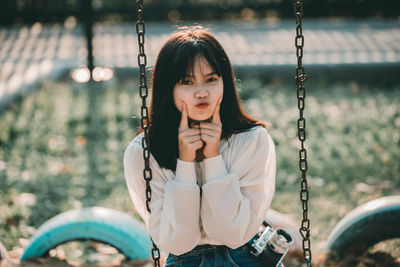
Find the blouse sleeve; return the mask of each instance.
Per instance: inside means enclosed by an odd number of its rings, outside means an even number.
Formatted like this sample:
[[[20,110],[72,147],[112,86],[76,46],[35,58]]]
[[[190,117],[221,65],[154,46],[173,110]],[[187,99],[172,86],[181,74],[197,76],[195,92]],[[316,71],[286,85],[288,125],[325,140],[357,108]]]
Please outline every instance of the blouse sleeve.
[[[226,156],[230,159],[223,159],[222,155],[204,160],[205,176],[205,183],[202,187],[202,194],[201,217],[204,229],[208,236],[232,248],[237,248],[250,240],[257,232],[259,227],[264,219],[273,197],[275,189],[275,176],[276,168],[275,147],[273,142],[266,129],[258,127],[247,132],[237,135],[231,144],[231,150]],[[228,170],[225,162],[229,162],[230,169]]]
[[[150,182],[152,193],[150,206],[151,214],[146,210],[146,184],[143,177],[144,162],[141,144],[133,141],[130,144],[125,151],[124,156],[124,169],[127,186],[133,203],[139,214],[144,220],[150,235],[155,243],[162,249],[175,255],[179,255],[191,250],[197,245],[201,237],[201,233],[199,224],[200,202],[200,189],[196,182],[194,163],[182,161],[178,160],[176,172],[175,176],[172,171],[161,169],[152,157],[150,161],[150,166],[152,170],[152,181]]]

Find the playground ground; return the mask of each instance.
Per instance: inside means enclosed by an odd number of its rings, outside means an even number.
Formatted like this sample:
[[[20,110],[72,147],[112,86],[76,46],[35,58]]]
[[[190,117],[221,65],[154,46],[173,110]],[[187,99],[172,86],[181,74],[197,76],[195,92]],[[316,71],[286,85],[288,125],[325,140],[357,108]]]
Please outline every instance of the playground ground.
[[[76,83],[67,78],[59,82],[45,81],[36,91],[15,101],[8,111],[2,113],[0,117],[3,126],[0,132],[0,139],[4,148],[1,152],[1,220],[1,239],[8,250],[20,253],[30,237],[43,222],[61,212],[69,209],[96,205],[113,208],[136,216],[126,188],[121,161],[124,148],[134,134],[139,122],[139,99],[136,91],[136,81],[131,79],[121,80],[115,79],[92,86]],[[329,233],[342,217],[361,204],[379,197],[399,194],[400,183],[398,159],[400,154],[398,129],[400,124],[400,85],[361,85],[355,82],[335,84],[309,81],[308,86],[306,118],[307,122],[307,147],[309,162],[310,209],[312,244],[315,260],[322,254]],[[261,79],[249,78],[241,82],[241,96],[247,109],[256,117],[269,122],[268,129],[276,144],[278,158],[276,193],[272,204],[273,208],[292,217],[296,222],[300,222],[301,210],[299,197],[298,144],[295,127],[297,112],[294,86],[278,80],[264,84]],[[96,251],[89,245],[70,244],[52,253],[56,258],[60,256],[79,261],[101,261],[104,250]],[[395,256],[400,246],[395,239],[388,246],[397,249],[391,252]]]

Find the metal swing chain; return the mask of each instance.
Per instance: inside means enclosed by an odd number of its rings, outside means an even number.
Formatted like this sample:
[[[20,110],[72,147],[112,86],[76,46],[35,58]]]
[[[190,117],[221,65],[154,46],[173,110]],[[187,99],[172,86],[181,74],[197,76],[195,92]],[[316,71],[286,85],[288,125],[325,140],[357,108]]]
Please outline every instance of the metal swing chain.
[[[299,167],[302,174],[300,197],[302,202],[303,216],[300,232],[303,238],[303,249],[304,257],[309,267],[312,259],[310,244],[310,221],[308,218],[308,193],[306,173],[307,169],[307,154],[304,146],[304,142],[306,138],[305,121],[303,114],[305,103],[305,89],[302,84],[307,78],[302,63],[304,40],[302,33],[302,25],[303,7],[301,1],[298,0],[294,2],[294,11],[296,18],[296,36],[295,41],[297,61],[296,76],[297,94],[299,114],[299,118],[297,123],[299,140],[301,141],[301,148],[299,151]],[[140,83],[139,92],[142,100],[141,115],[141,126],[144,132],[144,137],[142,140],[143,155],[145,163],[145,167],[143,171],[143,175],[146,182],[146,208],[151,213],[149,205],[151,198],[151,191],[150,182],[152,178],[152,174],[149,162],[150,154],[149,150],[148,133],[149,122],[148,109],[146,103],[148,92],[145,69],[147,62],[147,58],[144,49],[144,43],[145,25],[143,21],[143,0],[136,0],[136,8],[138,19],[136,25],[136,29],[138,36],[139,52],[138,59],[138,63],[140,70]],[[160,267],[160,251],[152,239],[153,246],[152,251],[152,257],[156,267]]]
[[[307,78],[302,64],[304,40],[304,37],[302,33],[302,26],[303,6],[301,0],[294,0],[294,11],[296,19],[296,34],[295,41],[297,61],[296,74],[297,95],[299,114],[299,118],[297,122],[298,136],[301,143],[301,147],[299,151],[299,168],[302,174],[301,183],[300,199],[302,203],[303,219],[299,231],[303,238],[303,254],[308,266],[311,266],[311,261],[312,257],[311,253],[310,234],[310,221],[308,217],[308,203],[309,193],[308,191],[306,174],[307,170],[307,152],[304,146],[304,142],[306,139],[306,122],[303,113],[305,105],[305,98],[306,92],[302,82],[305,82]]]
[[[150,206],[152,192],[151,191],[150,182],[152,179],[152,172],[149,161],[150,157],[149,145],[148,132],[150,121],[146,100],[148,93],[148,89],[146,75],[146,70],[147,58],[144,49],[144,44],[145,40],[144,36],[145,32],[145,24],[143,20],[143,0],[136,0],[136,10],[138,18],[136,25],[136,30],[138,37],[139,54],[138,55],[138,62],[140,74],[140,80],[139,93],[142,100],[141,113],[141,126],[143,130],[144,134],[144,138],[142,139],[142,143],[144,163],[143,176],[146,183],[146,207],[149,213],[151,213]],[[157,246],[151,238],[153,246],[152,251],[152,256],[154,263],[154,267],[160,267],[160,251]]]

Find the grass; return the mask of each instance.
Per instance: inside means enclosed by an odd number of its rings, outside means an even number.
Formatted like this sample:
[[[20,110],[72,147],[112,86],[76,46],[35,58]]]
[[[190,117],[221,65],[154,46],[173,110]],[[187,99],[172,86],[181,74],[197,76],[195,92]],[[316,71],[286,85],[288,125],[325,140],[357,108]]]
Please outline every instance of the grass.
[[[120,81],[114,79],[106,83],[83,85],[64,80],[56,83],[48,81],[43,83],[38,90],[18,99],[5,111],[0,114],[0,239],[8,249],[22,246],[25,239],[29,238],[42,223],[59,213],[74,208],[92,206],[104,206],[134,214],[124,179],[122,162],[123,152],[128,143],[133,137],[140,120],[139,99],[136,80]],[[312,246],[314,253],[322,251],[329,233],[341,218],[357,206],[369,200],[388,195],[400,194],[400,88],[399,84],[383,88],[379,86],[360,85],[356,83],[335,84],[319,81],[307,85],[306,116],[308,169]],[[300,225],[301,207],[299,198],[298,141],[296,134],[296,119],[298,115],[295,88],[293,84],[283,84],[278,81],[265,83],[255,77],[242,81],[240,93],[246,107],[252,115],[269,123],[269,131],[276,144],[277,156],[277,176],[276,193],[272,205],[275,210],[294,215]]]
[[[321,251],[330,232],[342,217],[359,205],[373,199],[384,196],[400,194],[400,167],[398,163],[400,156],[400,96],[399,85],[383,88],[379,86],[361,86],[356,83],[338,84],[330,84],[320,81],[306,85],[307,89],[305,117],[307,133],[306,145],[308,161],[308,174],[310,194],[310,212],[313,248],[317,251]],[[245,104],[252,113],[270,121],[270,132],[277,144],[277,192],[272,205],[274,209],[295,214],[299,221],[301,217],[301,207],[298,193],[300,174],[298,167],[298,156],[299,142],[297,138],[296,123],[298,115],[295,90],[279,83],[264,85],[257,81],[253,81],[254,85],[243,85],[245,89],[254,87],[254,92]],[[259,91],[255,88],[265,88]]]

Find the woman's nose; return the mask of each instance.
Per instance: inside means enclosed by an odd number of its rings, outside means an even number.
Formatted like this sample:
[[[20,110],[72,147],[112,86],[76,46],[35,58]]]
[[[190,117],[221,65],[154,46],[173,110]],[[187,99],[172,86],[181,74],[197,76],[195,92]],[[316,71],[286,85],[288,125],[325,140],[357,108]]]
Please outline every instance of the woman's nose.
[[[196,89],[195,96],[199,98],[207,97],[209,93],[207,89],[203,86],[198,86]]]

